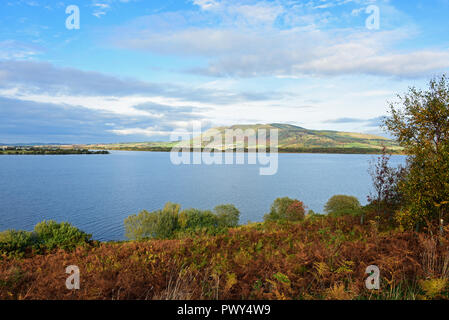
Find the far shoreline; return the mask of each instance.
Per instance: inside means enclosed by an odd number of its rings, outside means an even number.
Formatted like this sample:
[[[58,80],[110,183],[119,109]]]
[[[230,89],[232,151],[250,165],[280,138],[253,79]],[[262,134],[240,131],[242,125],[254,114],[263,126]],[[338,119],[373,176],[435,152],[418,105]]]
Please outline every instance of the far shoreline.
[[[0,156],[3,155],[91,155],[108,154],[112,151],[127,151],[150,152],[172,152],[173,147],[157,147],[137,148],[133,147],[113,148],[102,148],[95,145],[84,145],[80,148],[68,147],[70,145],[61,145],[59,148],[53,148],[48,146],[44,147],[36,146],[32,147],[16,146],[11,146],[0,148]],[[236,153],[268,153],[291,154],[342,154],[357,155],[361,154],[374,155],[381,155],[384,149],[374,148],[278,148],[276,152],[271,152],[269,148],[265,149],[257,150],[245,148],[244,150],[234,148],[225,150],[217,149],[211,149],[211,151],[206,151],[205,148],[180,148],[178,152],[186,152],[193,153],[197,152],[206,153],[213,151],[225,153],[227,152]],[[393,155],[407,155],[403,152],[386,148],[386,152]]]
[[[382,154],[382,150],[375,149],[341,148],[334,149],[318,148],[311,148],[309,149],[296,150],[286,149],[278,149],[277,153],[290,154],[339,154],[358,155],[362,154],[371,155],[378,155]],[[115,151],[125,151],[148,152],[161,152],[167,153],[173,150],[170,148],[109,148],[105,149],[100,150]],[[259,153],[259,151],[246,150],[242,151],[234,149],[235,150],[226,150],[215,150],[223,153],[227,152],[240,153]],[[399,152],[392,150],[387,149],[387,153],[394,155],[401,155],[406,156],[405,152]],[[193,153],[197,152],[206,153],[208,152],[203,149],[199,150],[191,149],[185,152]],[[271,153],[270,149],[262,152]]]

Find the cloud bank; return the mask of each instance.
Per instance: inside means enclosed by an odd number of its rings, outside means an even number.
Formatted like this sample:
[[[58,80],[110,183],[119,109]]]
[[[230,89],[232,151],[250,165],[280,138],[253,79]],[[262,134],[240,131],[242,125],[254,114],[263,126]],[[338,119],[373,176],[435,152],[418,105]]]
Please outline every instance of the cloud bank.
[[[313,1],[294,3],[285,1],[244,3],[229,1],[196,0],[192,2],[200,8],[202,12],[176,12],[164,13],[142,17],[127,25],[117,29],[112,40],[117,47],[151,52],[156,54],[186,57],[199,57],[207,60],[207,64],[186,70],[191,73],[216,77],[254,77],[277,76],[290,77],[348,75],[371,75],[393,77],[420,77],[449,68],[449,48],[416,48],[404,50],[396,49],[397,45],[409,41],[419,32],[414,25],[388,26],[377,31],[367,30],[363,19],[359,19],[354,27],[333,26],[332,22],[337,18],[325,9],[351,4],[356,5],[360,10],[348,16],[361,16],[364,8],[373,1]],[[379,1],[382,17],[387,21],[400,14],[386,1]]]

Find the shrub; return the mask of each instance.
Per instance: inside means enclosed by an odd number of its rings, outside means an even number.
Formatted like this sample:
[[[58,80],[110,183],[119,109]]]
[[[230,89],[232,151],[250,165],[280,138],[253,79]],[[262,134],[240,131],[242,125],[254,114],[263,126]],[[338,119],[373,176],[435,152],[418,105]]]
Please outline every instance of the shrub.
[[[179,213],[180,209],[180,205],[168,202],[163,209],[163,210],[159,212],[158,216],[158,220],[156,232],[156,238],[163,239],[169,239],[174,237],[175,233],[179,227],[178,220]]]
[[[66,222],[58,223],[54,221],[44,221],[37,224],[34,228],[34,233],[38,239],[39,245],[46,249],[51,250],[56,248],[67,249],[72,249],[79,245],[85,244],[91,240],[92,235],[86,233],[80,230],[69,223]]]
[[[8,230],[6,231],[0,232],[0,253],[2,253],[14,256],[22,256],[25,252],[28,249],[35,245],[37,242],[36,236],[30,232],[24,231]]]
[[[307,213],[307,215],[305,217],[306,220],[313,221],[326,217],[326,215],[318,213],[316,213],[312,210],[309,210]]]
[[[199,233],[216,234],[229,228],[238,226],[240,212],[232,204],[220,205],[215,208],[215,213],[209,210],[187,209],[180,213],[180,204],[174,204],[169,202],[165,205],[164,209],[152,212],[143,211],[136,215],[132,215],[125,219],[124,223],[126,232],[126,237],[132,240],[140,240],[153,238],[160,239],[170,239],[184,235],[189,235]]]
[[[157,226],[158,224],[158,212],[149,212],[143,209],[138,215],[134,214],[126,218],[124,222],[125,228],[125,234],[128,239],[135,240],[140,240],[148,238],[152,238],[156,237]]]
[[[387,153],[386,148],[383,148],[382,155],[378,158],[376,162],[371,163],[369,170],[369,174],[371,175],[374,192],[368,196],[368,201],[370,206],[376,209],[378,215],[382,212],[390,214],[400,207],[404,203],[403,193],[400,189],[400,185],[405,179],[408,169],[402,166],[395,167],[391,167],[389,163],[391,155]]]
[[[285,213],[286,220],[291,221],[299,221],[304,219],[305,215],[305,210],[304,205],[301,201],[295,200],[287,207],[287,209]]]
[[[151,212],[144,210],[137,215],[132,215],[125,219],[124,223],[125,225],[125,233],[126,237],[132,240],[139,240],[153,238],[163,239],[166,238],[172,238],[179,226],[178,223],[178,216],[180,208],[180,204],[174,204],[169,202],[165,205],[164,209]]]
[[[390,105],[390,115],[384,119],[384,127],[397,141],[407,155],[407,173],[405,179],[398,185],[399,191],[403,194],[405,210],[400,213],[409,215],[409,220],[414,222],[415,229],[424,223],[439,224],[441,219],[446,219],[449,215],[448,201],[449,197],[449,81],[446,75],[430,80],[427,90],[422,90],[415,88],[410,88],[406,94],[399,96],[399,101]]]
[[[353,215],[360,213],[361,206],[358,199],[354,196],[342,195],[335,195],[329,199],[325,206],[325,212],[332,216]]]
[[[275,221],[279,220],[284,221],[299,221],[304,219],[305,215],[305,208],[303,202],[295,199],[291,199],[287,197],[282,198],[277,198],[273,203],[271,207],[270,213],[265,215],[264,218],[265,221]]]
[[[230,204],[224,204],[226,205],[222,205],[216,206],[214,210],[218,220],[218,227],[222,228],[237,227],[239,223],[240,213],[239,211],[234,205]]]
[[[34,232],[10,230],[5,231],[0,233],[0,253],[16,256],[22,256],[29,250],[34,250],[38,251],[45,250],[51,250],[57,248],[66,249],[66,250],[75,248],[75,247],[89,242],[92,236],[65,222],[59,223],[52,221],[44,221],[34,226]]]
[[[183,231],[195,231],[200,229],[211,228],[216,228],[218,225],[218,220],[216,216],[212,212],[208,210],[204,211],[191,208],[193,209],[187,209],[181,212],[179,218],[179,222],[180,226]]]
[[[412,212],[407,208],[401,208],[403,209],[395,211],[394,219],[399,225],[402,229],[412,230],[415,226],[416,229],[417,224],[423,217],[418,214],[417,216],[416,212]]]

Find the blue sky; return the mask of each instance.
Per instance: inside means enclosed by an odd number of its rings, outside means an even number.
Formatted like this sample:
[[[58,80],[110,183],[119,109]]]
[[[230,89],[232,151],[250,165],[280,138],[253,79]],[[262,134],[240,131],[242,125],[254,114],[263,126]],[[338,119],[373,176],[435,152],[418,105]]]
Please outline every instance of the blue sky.
[[[313,129],[327,129],[381,134],[378,118],[386,114],[388,101],[395,101],[395,94],[405,92],[409,86],[425,87],[430,78],[449,70],[449,0],[398,1],[374,0],[281,0],[277,1],[233,0],[173,0],[169,1],[121,0],[46,1],[41,0],[5,0],[0,3],[0,143],[52,142],[73,143],[166,140],[172,131],[189,130],[194,123],[201,123],[203,127],[247,123],[289,123]],[[66,8],[70,5],[78,5],[80,13],[80,29],[66,29]],[[379,10],[379,28],[368,28],[366,22],[372,12],[367,10],[371,5]]]

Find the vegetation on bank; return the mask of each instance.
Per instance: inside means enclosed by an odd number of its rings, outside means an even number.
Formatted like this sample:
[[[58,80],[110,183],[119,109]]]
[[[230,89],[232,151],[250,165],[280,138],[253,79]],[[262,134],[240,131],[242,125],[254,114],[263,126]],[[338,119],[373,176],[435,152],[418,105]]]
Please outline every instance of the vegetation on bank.
[[[163,209],[152,212],[144,210],[137,215],[133,215],[124,220],[127,238],[134,240],[151,239],[170,239],[201,234],[215,235],[224,232],[229,228],[238,227],[240,212],[234,205],[230,204],[216,206],[213,212],[209,210],[189,209],[181,211],[179,204],[167,203]]]
[[[92,151],[87,149],[79,149],[55,148],[33,147],[0,147],[0,155],[58,155],[81,154],[109,154],[109,151],[105,150]]]
[[[327,215],[318,214],[306,209],[301,201],[287,197],[275,199],[263,222],[238,226],[239,211],[232,205],[217,206],[214,211],[191,209],[182,210],[178,204],[167,203],[163,209],[151,212],[144,211],[125,220],[128,237],[139,240],[120,242],[105,242],[91,241],[90,236],[68,224],[49,221],[38,224],[33,232],[7,231],[0,233],[0,299],[339,299],[449,299],[449,227],[444,227],[441,232],[431,226],[420,232],[401,230],[400,225],[387,215],[378,213],[375,201],[363,207],[352,196],[338,195],[330,198],[325,207]],[[66,289],[64,268],[74,264],[81,269],[81,290],[71,291]],[[366,267],[370,265],[377,265],[381,271],[381,286],[379,290],[369,290],[365,287]]]
[[[236,151],[238,136],[243,142],[242,148],[248,153],[248,141],[255,137],[259,129],[266,130],[268,140],[270,139],[271,129],[277,130],[278,134],[277,145],[279,152],[288,153],[310,153],[379,154],[385,146],[392,153],[402,153],[402,147],[395,141],[384,137],[366,134],[334,131],[318,130],[311,130],[293,125],[272,123],[272,124],[238,125],[227,127],[212,128],[206,131],[200,136],[195,137],[189,141],[183,141],[181,145],[192,151],[202,151],[207,147],[214,148],[221,150]],[[179,144],[179,142],[135,142],[133,143],[97,144],[86,146],[89,148],[111,150],[144,151],[167,152],[171,151],[173,147]],[[226,133],[232,130],[236,142],[228,144],[224,138]],[[216,139],[217,133],[221,138],[221,144],[220,139]]]
[[[0,254],[12,257],[22,257],[28,255],[47,253],[55,249],[63,249],[68,250],[76,248],[78,246],[91,243],[91,235],[80,230],[66,222],[60,223],[53,221],[43,221],[35,226],[32,232],[25,231],[9,230],[0,232]]]
[[[448,277],[449,246],[446,227],[442,236],[437,233],[404,231],[394,228],[386,217],[376,215],[371,207],[368,211],[364,224],[357,215],[337,216],[308,214],[301,220],[292,222],[284,219],[235,227],[216,235],[201,233],[169,240],[154,239],[113,243],[85,242],[85,244],[43,252],[39,254],[30,252],[21,257],[11,256],[4,253],[0,254],[0,299],[233,299],[436,299],[449,299]],[[78,266],[81,273],[81,290],[68,290],[65,286],[65,268],[70,265]],[[377,265],[381,271],[381,284],[379,290],[369,290],[365,287],[366,267],[370,265]]]
[[[351,147],[343,148],[325,147],[320,148],[278,148],[278,153],[311,153],[334,154],[382,154],[382,148],[359,148]],[[171,152],[173,147],[132,147],[122,146],[118,147],[114,146],[104,146],[96,148],[103,148],[106,150],[131,151],[163,152]],[[403,154],[402,150],[397,148],[387,149],[388,152],[392,154]],[[210,152],[210,150],[205,150],[205,148],[200,148],[196,149],[192,148],[186,148],[190,152]],[[234,152],[239,151],[235,148],[230,148],[223,151]],[[243,152],[247,153],[254,151],[247,150],[249,149],[244,147]],[[271,151],[263,149],[263,151],[268,153]]]
[[[357,198],[345,195],[335,195],[325,205],[326,216],[307,211],[303,202],[286,197],[276,199],[262,222],[238,226],[239,211],[232,205],[217,206],[213,211],[192,209],[181,210],[180,205],[169,203],[161,210],[151,212],[143,211],[124,220],[127,236],[133,241],[114,243],[90,242],[90,236],[65,223],[45,222],[37,226],[33,232],[7,231],[0,234],[0,299],[344,299],[449,299],[449,225],[449,84],[444,76],[430,82],[429,90],[423,92],[413,88],[401,99],[402,107],[392,104],[385,126],[397,139],[408,155],[406,166],[390,167],[386,150],[370,168],[374,188],[366,206],[361,206]],[[81,271],[81,290],[71,291],[66,289],[64,267],[75,264]],[[380,290],[370,290],[365,287],[366,267],[376,265],[380,270]]]

